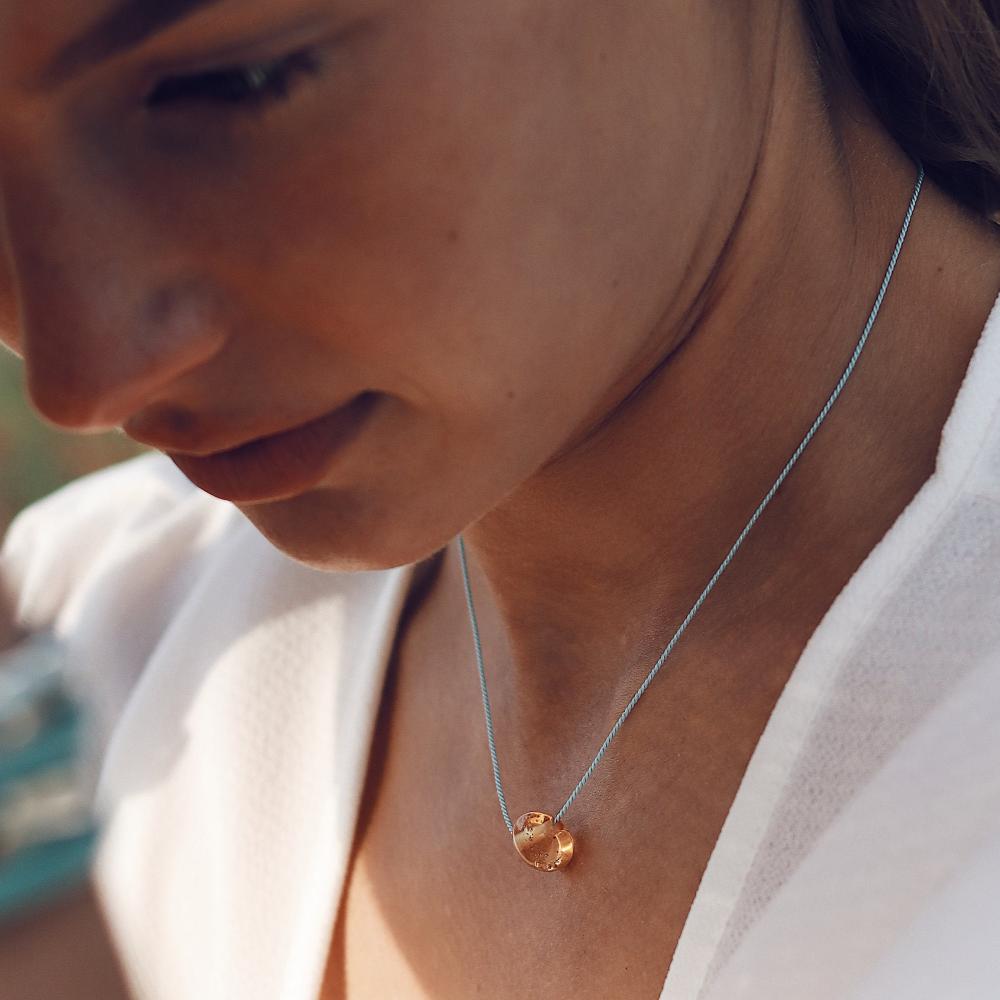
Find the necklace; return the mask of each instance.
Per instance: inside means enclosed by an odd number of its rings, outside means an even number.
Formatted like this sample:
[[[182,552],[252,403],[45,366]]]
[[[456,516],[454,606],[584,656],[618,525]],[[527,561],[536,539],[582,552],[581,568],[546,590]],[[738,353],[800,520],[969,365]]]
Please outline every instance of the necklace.
[[[869,317],[849,362],[834,389],[806,434],[755,511],[664,650],[616,722],[590,765],[562,807],[554,816],[540,811],[529,811],[511,823],[502,786],[496,751],[493,721],[487,689],[479,631],[473,603],[463,537],[458,535],[460,559],[475,648],[495,785],[504,822],[513,839],[515,848],[524,861],[541,871],[565,870],[573,857],[574,839],[560,821],[595,770],[613,740],[717,581],[832,407],[847,381],[859,357],[876,318],[893,273],[922,185],[925,170],[918,162],[918,177],[893,252]]]

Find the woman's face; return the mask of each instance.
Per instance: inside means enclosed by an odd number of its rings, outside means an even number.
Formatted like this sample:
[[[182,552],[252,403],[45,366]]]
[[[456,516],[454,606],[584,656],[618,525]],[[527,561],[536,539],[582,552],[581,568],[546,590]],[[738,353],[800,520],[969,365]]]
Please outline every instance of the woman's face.
[[[750,5],[663,0],[616,4],[601,0],[91,0],[0,0],[0,335],[24,360],[31,400],[48,421],[79,431],[117,426],[165,452],[214,450],[308,422],[363,394],[351,434],[291,489],[261,487],[272,471],[249,468],[237,480],[217,471],[209,489],[234,501],[266,537],[293,557],[317,567],[355,569],[398,565],[430,555],[586,433],[670,350],[678,335],[657,322],[672,306],[691,256],[712,226],[713,204],[747,161],[760,128],[752,113]]]

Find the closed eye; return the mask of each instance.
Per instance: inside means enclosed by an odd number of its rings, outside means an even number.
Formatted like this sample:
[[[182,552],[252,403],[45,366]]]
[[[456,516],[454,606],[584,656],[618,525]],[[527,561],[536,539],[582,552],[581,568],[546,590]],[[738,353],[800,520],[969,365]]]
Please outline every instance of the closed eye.
[[[319,62],[309,50],[302,50],[274,60],[217,68],[195,74],[167,76],[158,83],[145,99],[144,104],[151,109],[161,109],[174,105],[204,104],[260,106],[271,101],[287,99],[302,76],[318,74]]]

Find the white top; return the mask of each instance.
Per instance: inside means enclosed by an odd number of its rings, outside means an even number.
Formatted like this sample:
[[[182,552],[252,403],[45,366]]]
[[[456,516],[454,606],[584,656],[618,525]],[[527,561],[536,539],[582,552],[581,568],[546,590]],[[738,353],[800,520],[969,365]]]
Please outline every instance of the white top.
[[[98,800],[109,817],[94,876],[139,1000],[316,1000],[346,868],[387,658],[414,567],[355,573],[322,572],[304,567],[275,550],[233,506],[196,490],[160,453],[150,453],[78,480],[20,514],[0,553],[0,571],[12,581],[26,625],[52,625],[68,644],[74,675],[93,699],[101,731]],[[664,984],[661,1000],[992,1000],[1000,996],[1000,303],[997,299],[943,432],[935,471],[837,597],[806,646],[762,734],[704,874]]]

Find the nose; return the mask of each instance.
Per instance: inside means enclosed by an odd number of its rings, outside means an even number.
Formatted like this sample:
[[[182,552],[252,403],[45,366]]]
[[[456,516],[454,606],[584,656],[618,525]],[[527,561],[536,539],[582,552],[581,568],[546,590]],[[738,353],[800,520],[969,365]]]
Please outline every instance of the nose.
[[[37,151],[32,155],[0,159],[0,195],[6,231],[4,244],[16,312],[14,341],[25,362],[27,391],[36,410],[52,424],[81,432],[114,428],[151,403],[179,394],[178,384],[220,351],[225,339],[219,299],[204,279],[199,279],[163,231],[154,233],[153,213],[128,194],[129,186],[102,181],[97,170],[53,156],[45,159]]]

